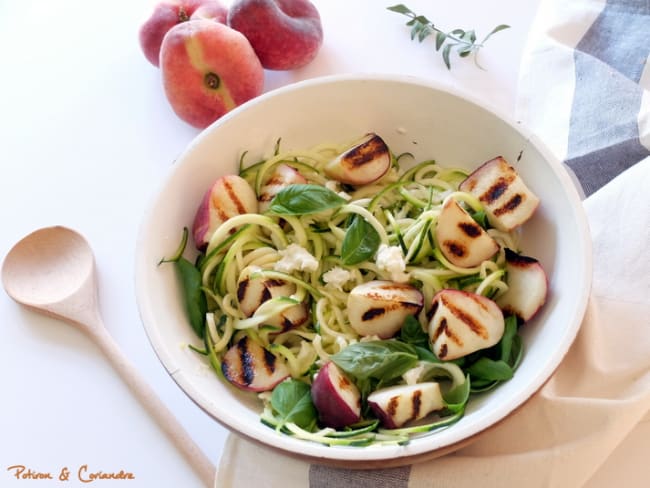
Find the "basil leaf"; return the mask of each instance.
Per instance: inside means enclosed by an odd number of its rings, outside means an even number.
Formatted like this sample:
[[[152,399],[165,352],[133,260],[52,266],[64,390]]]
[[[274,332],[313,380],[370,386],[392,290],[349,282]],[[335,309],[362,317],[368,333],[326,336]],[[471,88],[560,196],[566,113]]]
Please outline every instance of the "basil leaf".
[[[375,228],[366,221],[362,216],[355,214],[352,218],[343,240],[341,254],[342,263],[346,265],[354,265],[369,259],[375,254],[380,244],[380,237]]]
[[[292,184],[277,193],[271,202],[270,208],[270,212],[280,215],[303,215],[317,213],[326,210],[340,207],[346,203],[345,199],[341,197],[336,193],[323,186],[310,184]]]
[[[464,370],[473,377],[489,380],[494,380],[503,381],[511,379],[513,375],[513,370],[505,361],[499,360],[493,360],[486,357],[481,357],[474,363]]]
[[[426,349],[429,343],[429,337],[418,320],[415,316],[408,316],[405,320],[400,332],[400,338],[403,342]],[[418,350],[418,355],[421,355]]]
[[[436,357],[434,353],[426,347],[418,346],[420,345],[415,345],[415,349],[418,356],[418,359],[424,361],[434,363],[441,363],[442,361]]]
[[[351,376],[363,380],[370,378],[377,379],[384,383],[398,377],[416,365],[418,358],[415,347],[395,340],[378,340],[351,344],[341,351],[331,356],[331,360],[340,368]]]
[[[189,261],[183,257],[179,257],[175,262],[176,268],[181,279],[181,283],[186,311],[187,311],[192,328],[199,338],[203,338],[205,330],[205,317],[207,310],[207,300],[201,288],[201,275],[198,269]]]
[[[317,412],[311,397],[310,387],[306,383],[292,379],[281,383],[274,388],[271,397],[271,405],[273,409],[281,419],[283,424],[290,422],[294,423],[304,429],[308,429],[316,423],[317,417]]]

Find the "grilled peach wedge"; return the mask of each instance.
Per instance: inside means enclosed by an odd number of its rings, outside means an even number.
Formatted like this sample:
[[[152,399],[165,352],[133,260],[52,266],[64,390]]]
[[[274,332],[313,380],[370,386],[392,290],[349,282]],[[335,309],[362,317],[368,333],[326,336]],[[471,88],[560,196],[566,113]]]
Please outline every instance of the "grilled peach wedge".
[[[283,280],[260,277],[250,277],[254,269],[248,267],[243,269],[238,280],[237,295],[239,308],[246,317],[252,317],[262,304],[273,298],[284,297],[289,297],[296,292],[296,285]],[[263,323],[277,327],[284,331],[303,325],[309,318],[309,311],[307,303],[301,302],[283,309],[269,318]]]
[[[283,163],[276,166],[272,174],[264,183],[260,190],[258,198],[259,204],[258,203],[259,212],[262,213],[268,210],[273,199],[280,191],[292,184],[304,184],[308,183],[307,179],[296,169]]]
[[[361,336],[377,336],[382,339],[386,339],[395,335],[401,328],[406,318],[411,315],[417,315],[423,307],[423,295],[418,289],[408,284],[382,280],[373,280],[359,285],[352,289],[348,296],[347,305],[348,317],[352,328]]]
[[[431,413],[444,407],[444,403],[438,382],[425,382],[411,385],[399,385],[383,388],[373,392],[367,397],[368,404],[385,428],[399,428],[408,422],[419,420]]]
[[[248,336],[244,336],[226,351],[222,361],[221,368],[224,375],[229,382],[240,389],[258,392],[271,390],[279,383],[288,377],[290,373],[287,365]]]
[[[460,190],[471,194],[478,198],[484,206],[487,218],[491,225],[500,230],[509,231],[524,223],[532,216],[539,205],[539,199],[525,184],[517,172],[503,157],[499,156],[483,164],[468,176],[459,186]]]
[[[329,162],[324,168],[325,174],[332,179],[355,186],[369,184],[381,178],[391,167],[391,156],[389,148],[381,137],[373,133],[369,133],[352,147]]]
[[[453,264],[459,267],[467,268],[479,265],[483,261],[489,259],[499,251],[499,245],[453,198],[449,198],[445,202],[439,215],[435,230],[436,239],[443,255]]]
[[[505,250],[508,290],[496,299],[497,303],[505,313],[515,315],[520,323],[526,322],[534,316],[546,301],[548,290],[548,281],[546,273],[537,259],[519,254],[507,248]]]
[[[324,364],[313,380],[311,388],[311,394],[313,402],[319,414],[320,422],[325,426],[339,429],[358,422],[361,417],[361,396],[357,386],[331,361]]]
[[[484,296],[465,291],[452,289],[443,289],[434,295],[430,312],[431,316],[428,329],[433,352],[442,360],[450,360],[459,358],[476,351],[490,347],[498,343],[504,333],[505,323],[502,311],[495,302]]]
[[[212,235],[219,226],[230,218],[242,214],[257,212],[258,207],[257,198],[254,191],[247,181],[236,175],[226,175],[217,179],[205,194],[195,216],[192,229],[194,240],[197,248],[201,250],[206,248]]]

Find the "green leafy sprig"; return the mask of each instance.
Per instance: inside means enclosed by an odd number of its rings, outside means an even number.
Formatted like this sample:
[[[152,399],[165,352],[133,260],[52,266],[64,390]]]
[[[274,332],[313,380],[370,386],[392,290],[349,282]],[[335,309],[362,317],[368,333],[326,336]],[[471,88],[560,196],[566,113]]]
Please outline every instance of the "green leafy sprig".
[[[477,44],[477,36],[474,30],[466,30],[458,28],[447,32],[439,28],[425,16],[416,14],[403,4],[399,4],[386,8],[390,11],[405,15],[411,19],[405,24],[411,28],[411,39],[421,42],[430,36],[435,34],[435,47],[436,51],[441,52],[443,60],[447,68],[451,69],[450,55],[453,49],[459,57],[464,58],[473,55],[475,62],[477,62],[476,56],[478,52],[489,38],[496,33],[510,27],[509,25],[501,24],[497,26],[479,42]]]

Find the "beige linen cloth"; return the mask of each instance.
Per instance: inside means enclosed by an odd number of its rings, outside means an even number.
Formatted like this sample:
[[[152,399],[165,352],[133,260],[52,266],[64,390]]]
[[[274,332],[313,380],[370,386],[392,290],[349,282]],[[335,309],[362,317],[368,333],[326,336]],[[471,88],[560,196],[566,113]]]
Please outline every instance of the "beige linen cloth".
[[[650,44],[644,36],[650,36],[650,3],[646,0],[544,0],[538,15],[523,62],[519,116],[545,139],[560,158],[568,163],[589,195],[584,202],[594,244],[594,278],[590,302],[576,341],[554,375],[530,400],[501,423],[479,436],[475,442],[447,456],[401,468],[367,471],[330,468],[298,461],[230,434],[216,478],[216,487],[403,488],[437,487],[464,488],[556,487],[561,488],[650,487],[650,215],[649,98],[647,88],[650,78],[647,60]],[[618,50],[617,40],[629,41],[636,36],[625,50]],[[625,58],[631,48],[640,64]],[[625,35],[616,36],[617,29],[624,29]]]

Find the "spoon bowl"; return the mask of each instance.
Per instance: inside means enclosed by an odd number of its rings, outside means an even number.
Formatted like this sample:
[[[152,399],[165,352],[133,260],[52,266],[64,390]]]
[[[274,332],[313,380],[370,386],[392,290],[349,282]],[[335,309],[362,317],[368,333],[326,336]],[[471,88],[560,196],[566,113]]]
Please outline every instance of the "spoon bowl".
[[[61,226],[40,229],[28,235],[15,245],[6,256],[2,269],[2,281],[7,294],[17,302],[48,315],[71,321],[81,328],[94,326],[96,322],[80,321],[80,313],[96,310],[96,296],[95,264],[93,253],[86,240],[77,232]]]
[[[211,486],[215,476],[215,467],[195,443],[122,352],[105,329],[99,310],[94,253],[85,238],[72,229],[60,226],[38,229],[19,241],[7,254],[2,267],[2,283],[8,295],[18,303],[38,312],[64,321],[81,329],[97,344],[132,391],[178,448],[206,486]]]

